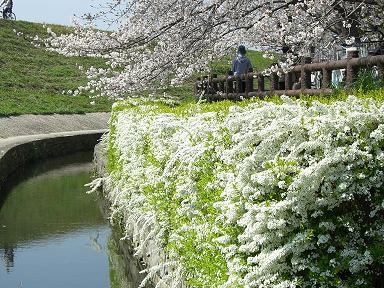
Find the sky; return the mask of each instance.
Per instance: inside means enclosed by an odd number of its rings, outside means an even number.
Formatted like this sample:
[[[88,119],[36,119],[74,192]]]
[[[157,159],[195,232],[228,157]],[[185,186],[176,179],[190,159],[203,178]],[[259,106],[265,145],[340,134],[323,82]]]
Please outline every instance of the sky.
[[[96,11],[90,5],[96,6],[99,3],[105,3],[107,0],[35,0],[14,0],[13,12],[16,14],[17,20],[24,20],[26,21],[53,24],[70,25],[74,14],[80,16],[88,12]],[[98,28],[107,29],[106,25],[98,23]]]

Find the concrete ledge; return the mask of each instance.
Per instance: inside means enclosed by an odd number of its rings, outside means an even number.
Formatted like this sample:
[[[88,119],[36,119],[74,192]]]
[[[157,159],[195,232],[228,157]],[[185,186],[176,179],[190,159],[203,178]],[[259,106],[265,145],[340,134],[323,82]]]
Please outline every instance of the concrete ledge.
[[[11,175],[28,163],[34,162],[45,159],[62,156],[82,151],[88,151],[92,150],[99,140],[102,135],[109,130],[103,129],[101,130],[92,130],[65,132],[37,135],[13,137],[0,140],[0,196],[7,180]]]

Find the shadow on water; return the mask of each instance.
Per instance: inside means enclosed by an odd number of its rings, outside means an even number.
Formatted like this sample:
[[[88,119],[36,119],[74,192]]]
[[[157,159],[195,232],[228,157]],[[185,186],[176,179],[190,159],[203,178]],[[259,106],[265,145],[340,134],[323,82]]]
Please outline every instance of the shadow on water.
[[[99,210],[89,203],[91,198],[96,201],[95,197],[85,194],[86,189],[83,185],[89,181],[91,166],[89,160],[92,155],[84,154],[77,154],[69,157],[52,160],[24,168],[22,174],[14,175],[3,202],[0,211],[0,224],[7,227],[7,237],[0,237],[0,245],[11,245],[15,244],[22,245],[22,243],[56,236],[82,228],[87,228],[107,225]]]
[[[43,174],[53,170],[57,170],[67,166],[74,166],[80,164],[88,164],[92,162],[93,158],[93,151],[83,152],[76,153],[66,156],[50,159],[20,167],[17,171],[10,176],[4,186],[0,191],[0,210],[3,205],[6,199],[13,187],[30,178],[36,177]]]
[[[127,271],[127,265],[124,261],[108,225],[99,208],[96,195],[87,195],[84,185],[90,181],[90,172],[92,168],[92,153],[81,153],[69,156],[46,161],[20,169],[16,175],[12,175],[5,190],[1,191],[0,212],[0,255],[4,259],[0,265],[0,287],[47,287],[64,288],[68,287],[133,288],[138,287],[143,275],[132,275],[131,271]]]

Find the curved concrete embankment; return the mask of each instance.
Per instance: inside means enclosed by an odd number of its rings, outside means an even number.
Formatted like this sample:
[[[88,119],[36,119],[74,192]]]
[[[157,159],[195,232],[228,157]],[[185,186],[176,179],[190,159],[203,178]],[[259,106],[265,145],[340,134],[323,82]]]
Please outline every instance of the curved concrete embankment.
[[[48,115],[26,115],[7,117],[0,117],[0,195],[5,182],[8,177],[30,162],[61,156],[77,152],[93,149],[101,135],[107,130],[110,113],[100,112],[102,113],[94,113],[63,115],[56,114]]]
[[[27,164],[33,162],[49,158],[64,156],[76,152],[92,150],[99,140],[103,133],[107,132],[107,129],[101,129],[97,130],[89,130],[55,133],[36,135],[22,136],[6,138],[0,140],[0,196],[3,187],[9,177]]]

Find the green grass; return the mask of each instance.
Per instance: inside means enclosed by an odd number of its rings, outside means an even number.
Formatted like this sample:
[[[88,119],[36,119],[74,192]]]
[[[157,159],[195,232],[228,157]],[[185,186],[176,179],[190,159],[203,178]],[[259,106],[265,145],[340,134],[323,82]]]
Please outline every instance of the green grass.
[[[32,23],[21,21],[12,21],[0,19],[0,116],[6,116],[24,114],[78,113],[102,111],[110,111],[112,102],[104,98],[97,98],[95,105],[91,105],[89,95],[72,96],[62,95],[62,91],[74,90],[79,86],[86,84],[87,80],[84,74],[78,68],[79,64],[85,67],[104,65],[101,59],[73,57],[67,57],[54,53],[48,52],[44,49],[33,46],[30,37],[47,35],[46,30],[42,24]],[[65,26],[49,25],[57,34],[70,31]],[[24,33],[18,37],[14,31]]]

